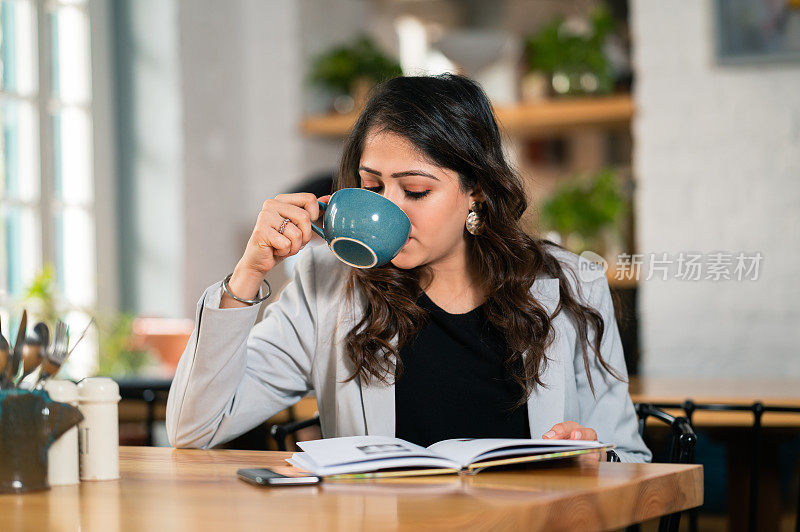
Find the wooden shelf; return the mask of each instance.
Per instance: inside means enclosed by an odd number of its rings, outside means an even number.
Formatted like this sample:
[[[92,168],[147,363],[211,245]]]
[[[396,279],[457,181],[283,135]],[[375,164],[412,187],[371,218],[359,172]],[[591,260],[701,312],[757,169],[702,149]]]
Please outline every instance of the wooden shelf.
[[[620,127],[628,125],[634,113],[634,104],[629,94],[603,97],[562,99],[532,104],[522,104],[514,106],[497,106],[495,110],[502,129],[509,135],[532,136],[546,136],[576,128],[589,127]],[[319,115],[306,117],[301,123],[301,130],[305,135],[335,138],[340,138],[347,135],[355,122],[358,114],[353,113],[346,115],[337,114]]]
[[[638,286],[638,280],[634,278],[627,279],[629,278],[624,277],[620,279],[617,279],[615,270],[609,269],[606,273],[607,279],[609,284],[611,288],[624,289],[634,288]]]
[[[305,134],[311,136],[332,137],[339,138],[347,135],[357,119],[358,113],[342,114],[336,114],[333,113],[325,115],[315,115],[304,118],[301,123],[301,131]]]

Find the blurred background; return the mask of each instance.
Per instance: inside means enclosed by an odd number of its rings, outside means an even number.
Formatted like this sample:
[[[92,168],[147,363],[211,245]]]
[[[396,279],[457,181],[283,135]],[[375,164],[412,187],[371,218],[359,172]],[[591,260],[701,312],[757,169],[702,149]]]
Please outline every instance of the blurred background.
[[[147,433],[128,432],[129,442],[163,443],[160,402],[192,326],[196,303],[205,288],[231,272],[241,254],[263,200],[291,190],[328,194],[344,138],[375,82],[400,74],[462,73],[479,81],[493,102],[505,137],[506,151],[528,187],[530,203],[524,226],[604,265],[615,295],[634,400],[675,406],[687,398],[752,407],[753,403],[800,408],[800,52],[800,0],[227,0],[1,0],[0,5],[0,315],[4,335],[12,337],[23,306],[39,320],[64,319],[78,331],[94,316],[96,323],[61,373],[66,379],[108,374],[129,385],[130,399],[147,390],[146,410],[130,409],[129,420]],[[737,527],[731,509],[752,507],[753,486],[758,486],[761,519],[785,528],[797,503],[798,414],[765,412],[763,441],[751,438],[756,415],[744,410],[695,420],[701,436],[696,458],[707,466],[702,527]],[[267,277],[276,292],[288,281],[289,261]]]

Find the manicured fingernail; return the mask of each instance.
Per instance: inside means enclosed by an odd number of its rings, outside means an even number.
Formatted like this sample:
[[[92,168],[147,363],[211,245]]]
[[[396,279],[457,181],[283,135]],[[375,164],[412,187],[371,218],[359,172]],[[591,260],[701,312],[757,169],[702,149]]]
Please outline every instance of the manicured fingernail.
[[[555,432],[551,430],[544,434],[543,438],[552,438],[554,435],[555,437]]]

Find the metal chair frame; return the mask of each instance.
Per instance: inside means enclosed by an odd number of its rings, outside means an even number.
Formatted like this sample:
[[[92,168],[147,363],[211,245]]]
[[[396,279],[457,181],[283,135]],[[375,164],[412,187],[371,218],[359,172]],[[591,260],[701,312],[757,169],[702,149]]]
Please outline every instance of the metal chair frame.
[[[128,400],[143,401],[146,405],[147,410],[145,424],[146,422],[146,429],[145,446],[152,446],[154,442],[155,411],[159,402],[166,403],[167,397],[171,383],[171,379],[117,379],[120,392],[120,396],[122,400]]]
[[[688,418],[683,416],[675,417],[648,403],[638,403],[634,405],[638,419],[638,433],[644,438],[648,418],[652,417],[662,422],[671,428],[672,434],[669,463],[689,464],[694,462],[694,451],[697,441],[697,437]],[[677,532],[680,524],[681,511],[661,517],[659,521],[659,532]],[[632,525],[626,529],[631,532],[640,530],[640,525]],[[614,455],[616,459],[611,460],[619,462],[619,458]]]
[[[762,417],[765,412],[779,412],[800,414],[800,407],[775,406],[765,405],[760,401],[756,401],[749,405],[735,405],[719,403],[697,403],[690,398],[680,403],[671,403],[665,402],[652,404],[657,408],[682,409],[690,423],[695,412],[699,410],[712,411],[750,411],[753,415],[752,438],[753,451],[751,461],[751,467],[748,524],[748,530],[755,532],[758,528],[758,485],[760,477],[761,450],[763,435]],[[697,530],[697,512],[693,510],[690,514],[690,529],[693,531]],[[800,485],[798,491],[798,504],[795,531],[800,532]]]
[[[291,435],[300,430],[317,425],[320,425],[320,418],[318,412],[314,417],[305,420],[295,421],[279,425],[273,425],[270,430],[271,435],[275,441],[279,451],[287,451],[286,439]]]

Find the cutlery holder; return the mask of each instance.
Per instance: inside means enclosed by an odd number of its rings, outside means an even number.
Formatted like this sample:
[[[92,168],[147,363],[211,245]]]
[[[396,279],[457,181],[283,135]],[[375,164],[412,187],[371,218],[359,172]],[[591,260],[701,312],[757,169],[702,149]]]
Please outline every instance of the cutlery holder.
[[[16,493],[48,489],[47,472],[47,452],[49,447],[58,437],[81,421],[83,417],[78,409],[70,405],[53,401],[44,390],[9,389],[0,391],[0,493]]]

